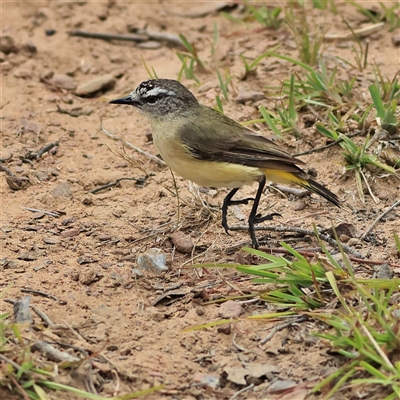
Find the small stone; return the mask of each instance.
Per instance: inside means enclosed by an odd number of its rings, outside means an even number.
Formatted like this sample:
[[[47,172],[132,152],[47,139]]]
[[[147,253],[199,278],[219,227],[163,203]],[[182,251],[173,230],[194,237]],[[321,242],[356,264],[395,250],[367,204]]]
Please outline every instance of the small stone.
[[[61,232],[60,235],[61,237],[65,238],[69,238],[74,237],[79,235],[80,231],[80,230],[76,228],[71,228],[73,229],[66,229],[66,230]]]
[[[33,174],[39,181],[46,181],[50,179],[49,175],[45,171],[41,171],[37,170],[38,171],[34,171]]]
[[[269,392],[273,393],[277,393],[286,391],[293,387],[297,386],[297,382],[290,380],[282,380],[278,379],[272,383],[271,384],[268,389]]]
[[[51,261],[49,260],[47,260],[34,267],[33,268],[34,271],[37,272],[45,268],[46,268],[47,265],[51,264]]]
[[[75,80],[71,77],[67,75],[63,74],[54,74],[50,81],[51,84],[59,88],[67,90],[75,90],[77,86]]]
[[[52,245],[57,244],[61,243],[60,242],[60,239],[53,237],[47,237],[49,238],[44,238],[43,241],[44,243]]]
[[[25,47],[23,48],[33,54],[36,53],[37,53],[37,48],[36,46],[32,41],[28,40],[23,47]]]
[[[78,257],[77,261],[80,265],[85,264],[93,263],[99,261],[93,258],[89,255],[84,255],[79,257]]]
[[[195,307],[196,314],[199,316],[203,316],[205,313],[204,309],[201,307]]]
[[[85,285],[88,285],[93,282],[98,280],[97,274],[95,269],[93,268],[87,268],[87,269],[80,272],[79,275],[79,282]]]
[[[306,206],[305,202],[302,200],[298,200],[294,202],[293,206],[293,210],[296,211],[300,211],[304,210],[304,209]]]
[[[345,234],[341,234],[339,237],[340,241],[343,243],[347,243],[351,238],[351,237]]]
[[[381,200],[386,200],[390,198],[390,192],[382,188],[376,193],[376,197]]]
[[[19,260],[28,261],[34,261],[38,258],[35,252],[26,252],[22,253],[17,257]]]
[[[228,300],[227,302],[223,303],[220,307],[219,311],[219,315],[224,319],[235,318],[239,317],[243,312],[244,311],[242,306],[238,303],[237,302],[232,300]]]
[[[220,333],[222,333],[228,335],[231,333],[231,323],[226,323],[222,325],[220,325],[217,327],[217,331]]]
[[[114,86],[115,82],[114,75],[108,74],[101,76],[97,77],[87,82],[85,82],[79,85],[75,92],[76,95],[81,96],[87,96],[92,95],[101,90],[110,88]]]
[[[12,68],[12,66],[10,62],[9,61],[5,61],[1,63],[0,68],[1,66],[1,71],[3,72],[7,72],[11,70]]]
[[[256,91],[240,91],[237,97],[236,98],[236,102],[239,103],[243,104],[249,101],[255,102],[264,99],[265,97],[264,93]]]
[[[193,243],[190,236],[180,231],[176,231],[178,232],[174,232],[171,236],[171,239],[178,252],[185,253],[191,253],[194,247]]]
[[[376,276],[379,279],[393,279],[393,273],[389,265],[385,263],[377,267],[379,268],[379,269]]]
[[[82,204],[87,205],[91,205],[93,202],[92,198],[90,197],[86,197],[82,199]]]
[[[42,219],[46,214],[43,212],[34,212],[36,213],[32,214],[32,219]]]
[[[59,197],[63,197],[68,198],[72,197],[72,193],[70,189],[70,185],[66,182],[62,182],[54,188],[51,192],[51,193],[55,198]]]
[[[3,53],[7,55],[11,53],[16,53],[19,51],[19,47],[11,36],[1,36],[0,39],[0,48]]]
[[[392,40],[392,44],[396,47],[399,47],[400,45],[400,33],[397,33],[393,35],[391,39]]]
[[[358,248],[362,247],[362,243],[360,239],[352,237],[348,242],[349,247],[350,246],[353,246]]]
[[[77,271],[72,271],[70,277],[71,275],[71,279],[74,281],[78,281],[79,279],[79,272]]]
[[[205,374],[201,373],[198,373],[193,377],[193,381],[200,385],[209,387],[214,390],[218,389],[220,385],[220,376],[218,375]]]
[[[113,238],[109,235],[105,234],[106,235],[102,235],[98,237],[99,241],[108,241],[112,239]]]
[[[60,223],[64,226],[67,226],[74,223],[76,220],[76,218],[74,217],[70,217],[65,219]]]
[[[33,71],[31,69],[27,69],[22,67],[23,68],[17,68],[14,72],[14,77],[24,79],[31,79],[33,75]]]
[[[160,322],[164,320],[165,318],[165,314],[157,310],[151,310],[147,309],[147,313],[148,312],[151,319],[156,322]]]
[[[163,272],[168,271],[168,267],[166,265],[166,257],[164,253],[160,249],[156,248],[150,248],[147,252],[139,255],[137,259],[137,265],[140,270],[153,273],[158,275]]]

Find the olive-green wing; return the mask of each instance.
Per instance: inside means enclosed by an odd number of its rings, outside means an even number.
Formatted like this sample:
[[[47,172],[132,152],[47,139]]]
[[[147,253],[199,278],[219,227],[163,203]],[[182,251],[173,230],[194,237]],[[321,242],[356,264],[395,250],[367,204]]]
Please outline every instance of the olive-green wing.
[[[289,154],[280,148],[273,142],[261,136],[259,136],[222,114],[206,106],[201,106],[199,113],[196,117],[196,125],[192,124],[191,125],[185,124],[178,132],[180,140],[194,157],[204,160],[227,162],[268,169],[285,170],[289,172],[298,172],[302,171],[295,164],[304,164],[301,160],[294,158]]]

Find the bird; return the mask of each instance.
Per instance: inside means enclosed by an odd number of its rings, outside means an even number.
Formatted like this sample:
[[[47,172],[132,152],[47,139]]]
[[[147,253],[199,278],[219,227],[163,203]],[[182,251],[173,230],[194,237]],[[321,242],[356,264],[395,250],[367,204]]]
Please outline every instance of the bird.
[[[203,187],[225,187],[231,189],[224,199],[222,206],[222,226],[229,235],[227,216],[228,207],[233,205],[253,203],[248,219],[248,228],[253,248],[259,247],[255,231],[255,225],[281,215],[277,213],[262,216],[256,212],[267,180],[272,182],[298,185],[325,198],[340,209],[341,203],[337,195],[311,178],[300,166],[304,167],[305,163],[289,154],[272,141],[248,129],[222,113],[198,102],[193,93],[177,80],[169,79],[151,79],[142,82],[127,96],[110,101],[111,104],[130,105],[141,111],[148,119],[151,126],[154,144],[165,163],[178,175]],[[250,185],[258,182],[258,187],[255,197],[236,200],[232,198],[243,185]]]

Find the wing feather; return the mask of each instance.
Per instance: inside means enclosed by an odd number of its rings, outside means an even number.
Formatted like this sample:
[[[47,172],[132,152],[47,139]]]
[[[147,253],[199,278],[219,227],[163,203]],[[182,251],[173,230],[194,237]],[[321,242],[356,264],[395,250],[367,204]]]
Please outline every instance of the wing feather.
[[[226,162],[261,168],[283,170],[297,173],[301,171],[296,165],[301,165],[305,163],[297,159],[278,147],[275,143],[268,139],[258,135],[220,113],[206,106],[201,106],[196,125],[189,125],[185,124],[178,132],[181,142],[183,142],[188,151],[196,158],[204,160]]]

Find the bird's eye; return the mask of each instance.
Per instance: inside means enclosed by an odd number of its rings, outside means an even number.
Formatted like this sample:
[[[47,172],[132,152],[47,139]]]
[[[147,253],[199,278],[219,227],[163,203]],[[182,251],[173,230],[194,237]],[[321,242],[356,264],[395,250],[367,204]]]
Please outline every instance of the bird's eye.
[[[156,103],[157,99],[158,99],[157,96],[150,96],[146,98],[146,102],[150,104],[152,104]]]

